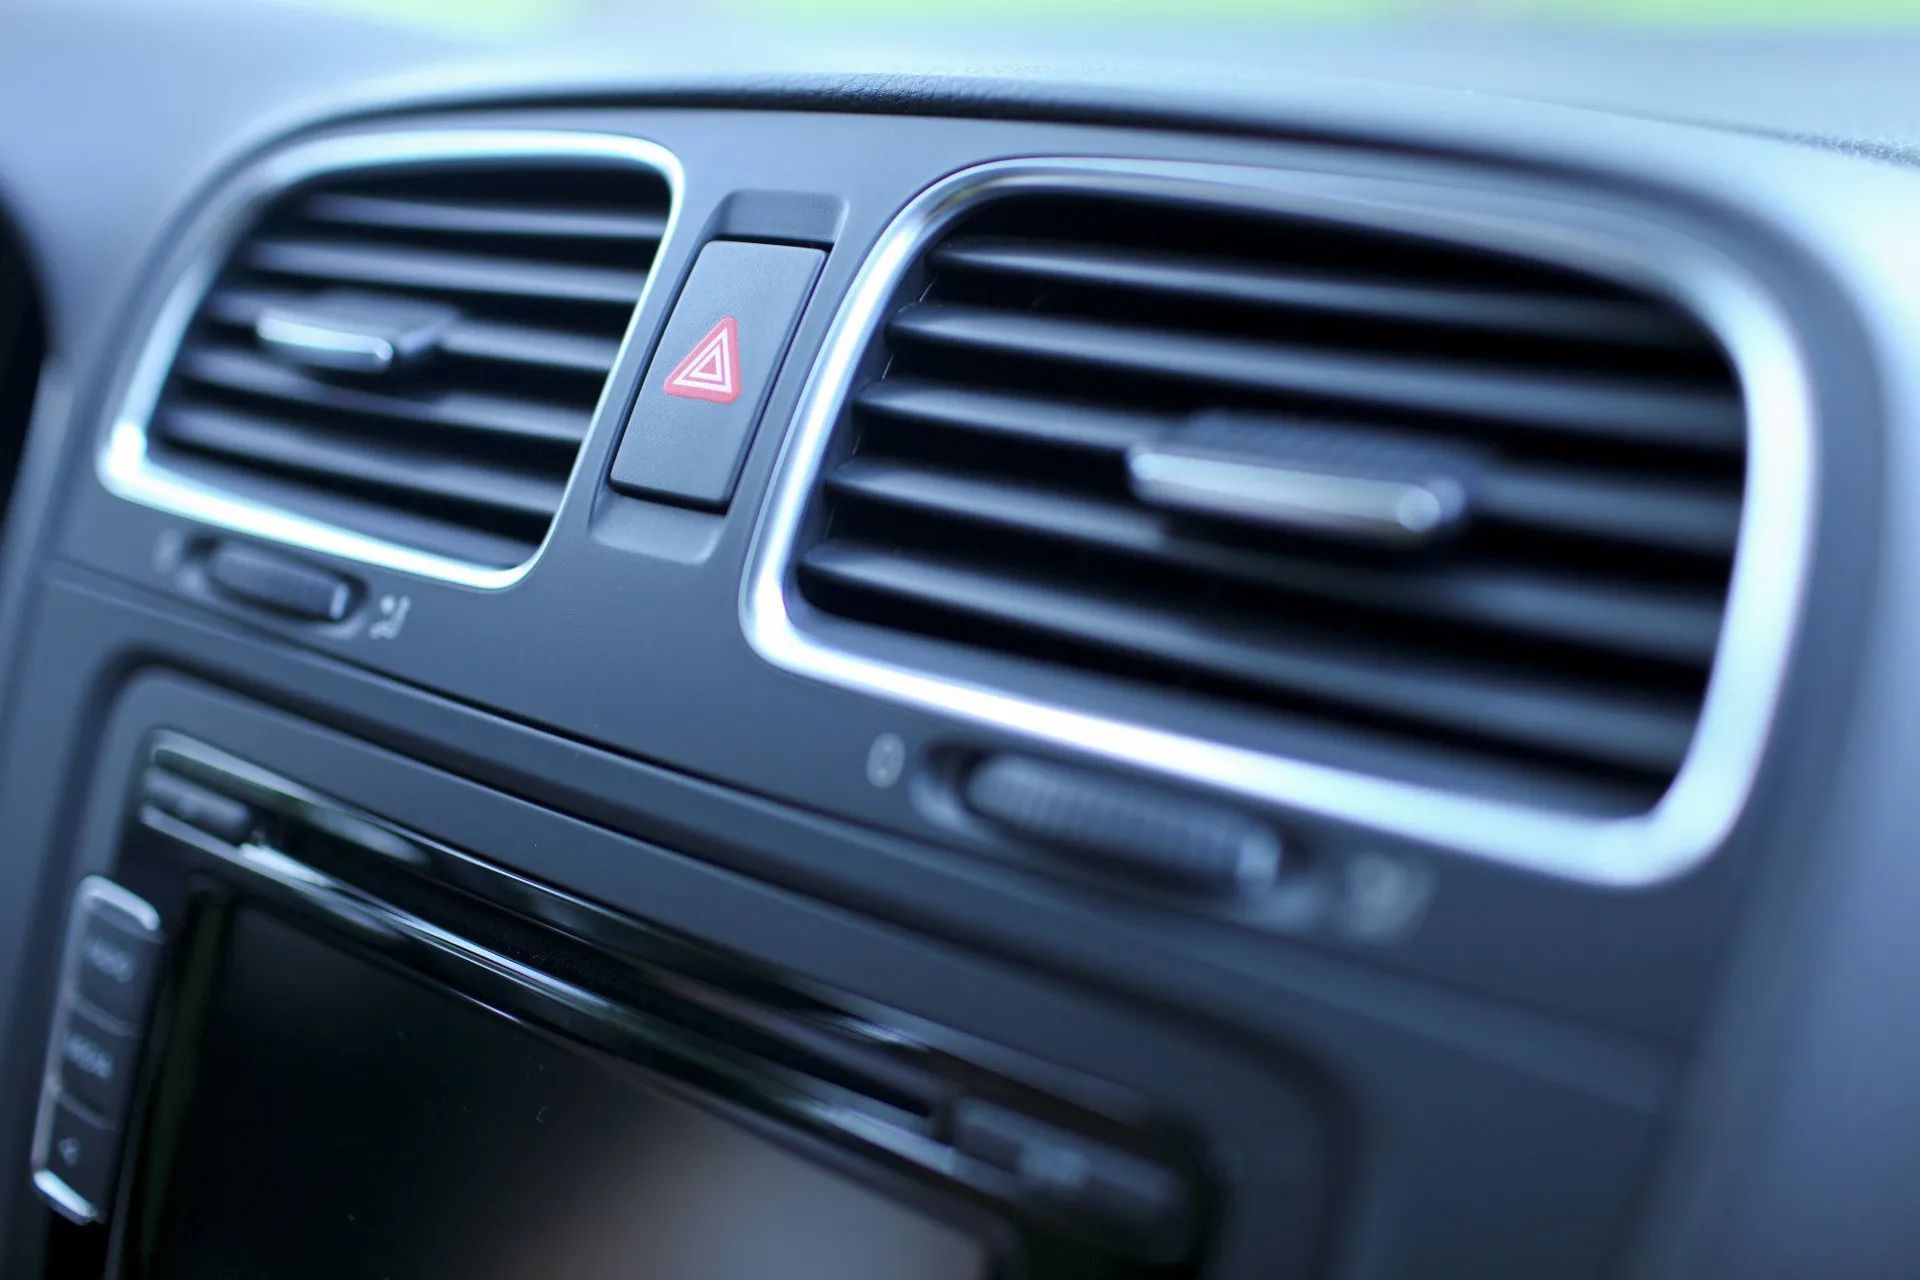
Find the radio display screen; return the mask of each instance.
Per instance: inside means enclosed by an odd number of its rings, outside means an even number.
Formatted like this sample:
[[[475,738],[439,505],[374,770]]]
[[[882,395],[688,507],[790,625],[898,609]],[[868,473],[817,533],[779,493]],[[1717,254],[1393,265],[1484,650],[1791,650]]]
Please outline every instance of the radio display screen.
[[[158,1181],[138,1274],[158,1278],[322,1277],[356,1280],[982,1280],[991,1268],[979,1240],[727,1119],[652,1087],[636,1071],[585,1053],[422,980],[324,943],[259,911],[241,910],[233,918],[164,1175]]]

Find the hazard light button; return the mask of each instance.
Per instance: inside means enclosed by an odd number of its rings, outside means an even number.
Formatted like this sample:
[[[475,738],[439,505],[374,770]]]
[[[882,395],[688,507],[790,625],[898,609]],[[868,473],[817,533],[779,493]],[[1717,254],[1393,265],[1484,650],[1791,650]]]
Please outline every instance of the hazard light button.
[[[739,242],[713,242],[702,250],[664,331],[630,417],[610,475],[615,488],[653,499],[712,509],[725,508],[785,350],[825,257],[818,249]]]

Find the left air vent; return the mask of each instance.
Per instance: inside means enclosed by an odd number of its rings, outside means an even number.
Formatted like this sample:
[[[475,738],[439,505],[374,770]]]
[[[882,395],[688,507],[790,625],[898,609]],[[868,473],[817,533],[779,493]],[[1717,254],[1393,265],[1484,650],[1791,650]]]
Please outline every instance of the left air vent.
[[[133,479],[131,496],[192,507],[194,495],[216,495],[208,509],[187,511],[229,525],[257,510],[267,527],[250,530],[482,584],[528,563],[550,526],[667,229],[674,201],[667,165],[643,144],[588,135],[520,135],[491,155],[480,137],[462,135],[452,154],[435,154],[432,143],[396,162],[392,135],[376,140],[378,162],[356,163],[332,143],[334,163],[267,192],[239,215],[148,411],[122,421],[109,456],[109,478]]]

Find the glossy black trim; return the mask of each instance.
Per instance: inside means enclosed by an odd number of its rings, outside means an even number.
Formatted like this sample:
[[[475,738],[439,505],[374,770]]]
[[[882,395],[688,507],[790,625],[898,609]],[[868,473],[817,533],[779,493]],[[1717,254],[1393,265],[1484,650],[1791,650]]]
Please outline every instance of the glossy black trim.
[[[146,764],[246,801],[257,815],[250,836],[232,843],[134,796],[122,859],[143,866],[142,876],[186,881],[186,912],[215,933],[236,904],[266,909],[591,1053],[626,1062],[678,1096],[723,1113],[941,1217],[984,1241],[995,1260],[995,1280],[1018,1280],[1034,1257],[1077,1274],[1184,1274],[1199,1253],[1202,1167],[1191,1140],[1130,1093],[872,1004],[829,992],[602,908],[357,811],[176,733],[154,736]],[[1176,1218],[1136,1227],[1077,1216],[1027,1196],[1011,1174],[949,1146],[951,1108],[961,1099],[988,1100],[1176,1170],[1194,1193]],[[164,1179],[161,1161],[138,1160],[143,1184]],[[176,1034],[164,1056],[191,1053],[189,1034]],[[150,1195],[137,1184],[131,1196],[133,1222]],[[119,1241],[122,1252],[144,1247],[137,1231]],[[183,989],[178,1002],[191,1009],[200,998]],[[538,968],[515,958],[539,955]]]

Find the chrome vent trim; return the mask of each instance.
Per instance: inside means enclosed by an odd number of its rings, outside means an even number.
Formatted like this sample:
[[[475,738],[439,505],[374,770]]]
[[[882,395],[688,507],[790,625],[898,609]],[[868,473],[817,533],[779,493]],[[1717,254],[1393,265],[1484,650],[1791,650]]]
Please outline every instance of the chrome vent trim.
[[[144,320],[145,338],[118,394],[95,468],[103,486],[119,497],[198,522],[327,555],[482,590],[511,587],[531,570],[552,538],[557,516],[532,554],[521,563],[504,568],[469,563],[338,526],[213,487],[165,467],[150,454],[148,427],[194,317],[229,257],[267,205],[297,185],[331,174],[454,162],[602,161],[645,166],[665,181],[670,202],[660,251],[672,244],[682,205],[684,174],[675,154],[649,140],[613,134],[563,131],[464,129],[386,132],[326,138],[281,149],[250,166],[218,190],[214,204],[196,218],[170,268],[161,300]],[[616,372],[630,348],[659,274],[650,270],[613,362]],[[578,478],[588,450],[581,446],[560,501]],[[606,386],[591,415],[594,425],[608,409]]]
[[[751,550],[740,603],[745,636],[765,660],[794,673],[1017,735],[1046,745],[1293,810],[1576,881],[1621,887],[1654,884],[1699,864],[1725,839],[1748,799],[1774,715],[1804,591],[1813,527],[1817,457],[1813,401],[1803,353],[1779,304],[1739,264],[1691,238],[1639,217],[1529,195],[1498,199],[1470,186],[1376,177],[1329,168],[1273,170],[1172,162],[1062,158],[998,162],[958,173],[919,195],[883,232],[836,317],[797,410]],[[1285,214],[1309,214],[1365,226],[1426,234],[1565,265],[1675,300],[1723,343],[1748,409],[1745,495],[1725,615],[1696,732],[1674,781],[1652,810],[1634,816],[1595,818],[1470,795],[1214,742],[883,661],[808,633],[793,577],[796,546],[835,434],[871,343],[891,310],[899,282],[933,240],[963,214],[1004,195],[1134,195]]]

